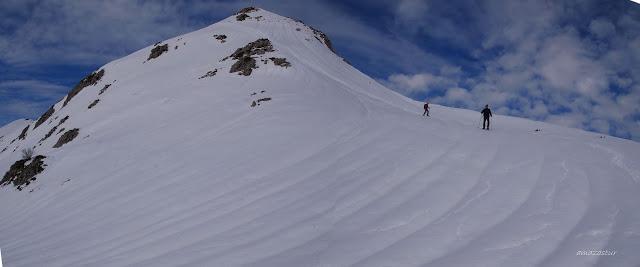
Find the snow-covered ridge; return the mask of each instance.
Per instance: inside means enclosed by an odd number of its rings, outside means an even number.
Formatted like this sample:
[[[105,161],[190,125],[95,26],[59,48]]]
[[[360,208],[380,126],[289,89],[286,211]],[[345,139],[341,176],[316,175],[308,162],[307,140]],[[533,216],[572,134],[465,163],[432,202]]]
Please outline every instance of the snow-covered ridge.
[[[640,262],[640,212],[636,211],[640,198],[640,146],[634,142],[512,117],[494,116],[491,133],[478,129],[479,112],[434,105],[429,118],[421,117],[421,104],[394,93],[352,67],[332,51],[326,35],[297,21],[260,9],[246,9],[211,26],[154,44],[107,64],[87,76],[40,121],[19,122],[0,128],[0,167],[1,175],[22,158],[21,149],[34,148],[34,156],[42,154],[45,167],[20,192],[11,183],[0,188],[0,246],[6,266],[513,266],[637,266]],[[616,250],[613,256],[576,256],[579,251]]]

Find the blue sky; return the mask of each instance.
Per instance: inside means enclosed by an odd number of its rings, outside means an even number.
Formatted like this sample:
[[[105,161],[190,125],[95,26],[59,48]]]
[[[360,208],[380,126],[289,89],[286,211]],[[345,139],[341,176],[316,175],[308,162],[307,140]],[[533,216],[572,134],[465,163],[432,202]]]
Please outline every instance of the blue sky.
[[[155,42],[198,29],[221,20],[244,6],[255,5],[283,15],[300,19],[328,34],[338,52],[359,69],[392,89],[415,99],[451,106],[474,109],[490,103],[495,113],[529,118],[636,140],[640,140],[640,5],[627,0],[577,1],[553,0],[514,1],[482,0],[414,0],[294,1],[288,0],[222,1],[192,0],[188,1],[74,0],[1,0],[0,5],[0,125],[19,118],[35,118],[64,96],[69,89],[89,72],[104,64]]]

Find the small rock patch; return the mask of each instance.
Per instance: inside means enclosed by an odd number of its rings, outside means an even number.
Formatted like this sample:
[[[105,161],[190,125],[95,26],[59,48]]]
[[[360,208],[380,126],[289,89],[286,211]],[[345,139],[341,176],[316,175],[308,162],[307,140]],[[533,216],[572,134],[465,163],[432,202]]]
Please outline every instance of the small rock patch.
[[[227,36],[223,34],[221,35],[216,34],[215,36],[214,34],[214,38],[218,40],[222,43],[225,43],[226,41]]]
[[[66,116],[61,120],[60,121],[57,125],[58,126],[59,126],[65,122],[69,119],[69,116],[68,115]]]
[[[98,99],[94,100],[88,107],[88,109],[90,109],[97,105],[98,104],[100,100]]]
[[[24,128],[18,138],[20,140],[24,140],[26,138],[28,130],[30,126],[28,124],[28,126]]]
[[[236,18],[237,21],[243,21],[247,19],[248,18],[250,18],[250,16],[244,13],[237,15]]]
[[[258,8],[250,6],[251,7],[247,7],[243,8],[236,13],[237,14],[244,14],[254,12],[259,10]]]
[[[48,118],[52,116],[55,111],[54,106],[51,106],[45,113],[41,115],[39,119],[37,120],[35,125],[34,128],[35,129],[47,120]]]
[[[156,46],[152,49],[150,54],[147,60],[148,61],[152,59],[156,58],[162,55],[163,53],[168,52],[168,44],[160,45],[156,44]]]
[[[199,79],[207,78],[208,77],[212,77],[216,75],[217,73],[217,69],[212,70],[214,71],[209,71],[204,75],[198,78]]]
[[[261,105],[261,102],[271,101],[273,99],[269,97],[265,97],[267,98],[261,98],[257,100],[253,101],[252,102],[251,107],[253,107]]]
[[[79,135],[79,130],[80,129],[76,128],[66,132],[61,136],[53,147],[54,148],[58,148],[63,146],[63,145],[72,141]]]
[[[261,38],[244,46],[244,47],[236,49],[236,50],[231,56],[231,58],[236,59],[247,56],[260,55],[264,54],[268,52],[272,52],[274,51],[271,41],[265,38]]]
[[[68,94],[63,104],[63,107],[67,105],[68,102],[84,88],[88,86],[94,85],[103,77],[105,72],[103,68],[101,70],[92,73],[87,76],[80,81]]]
[[[282,67],[287,68],[291,66],[291,62],[290,64],[286,59],[287,58],[280,58],[270,57],[272,58],[268,58],[277,66],[278,66]]]
[[[107,84],[100,90],[98,95],[101,95],[106,92],[106,91],[111,85],[112,84]]]
[[[39,142],[40,143],[41,143],[50,137],[56,130],[58,126],[54,126]]]
[[[255,59],[251,57],[243,57],[231,66],[230,73],[234,73],[237,72],[241,75],[248,76],[252,73],[252,70],[257,68]]]
[[[241,75],[249,76],[252,72],[252,70],[257,68],[256,61],[252,56],[257,55],[262,55],[268,52],[273,52],[274,50],[272,45],[270,41],[265,38],[261,38],[244,46],[244,47],[236,49],[236,50],[230,57],[238,61],[231,66],[230,73],[235,73],[237,72]]]

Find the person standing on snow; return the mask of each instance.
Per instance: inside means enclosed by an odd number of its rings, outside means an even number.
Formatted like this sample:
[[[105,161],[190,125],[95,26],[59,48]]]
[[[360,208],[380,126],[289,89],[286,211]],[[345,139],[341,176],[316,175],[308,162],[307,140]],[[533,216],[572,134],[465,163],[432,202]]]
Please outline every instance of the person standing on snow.
[[[423,116],[429,116],[429,105],[428,101],[425,101],[424,107],[424,111]]]
[[[485,129],[485,122],[486,124],[486,130],[489,130],[490,121],[490,117],[492,117],[492,113],[487,104],[485,107],[481,112],[481,113],[483,116],[483,129]]]

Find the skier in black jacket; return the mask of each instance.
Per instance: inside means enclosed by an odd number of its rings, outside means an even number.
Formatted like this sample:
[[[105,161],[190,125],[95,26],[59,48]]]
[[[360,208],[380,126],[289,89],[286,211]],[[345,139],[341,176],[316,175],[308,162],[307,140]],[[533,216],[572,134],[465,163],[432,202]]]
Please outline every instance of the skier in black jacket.
[[[485,122],[486,124],[486,130],[489,130],[490,121],[490,117],[492,117],[492,113],[487,104],[485,107],[481,112],[481,113],[483,116],[483,129],[485,129]]]
[[[428,101],[425,101],[424,107],[424,111],[423,116],[429,116],[429,105]]]

